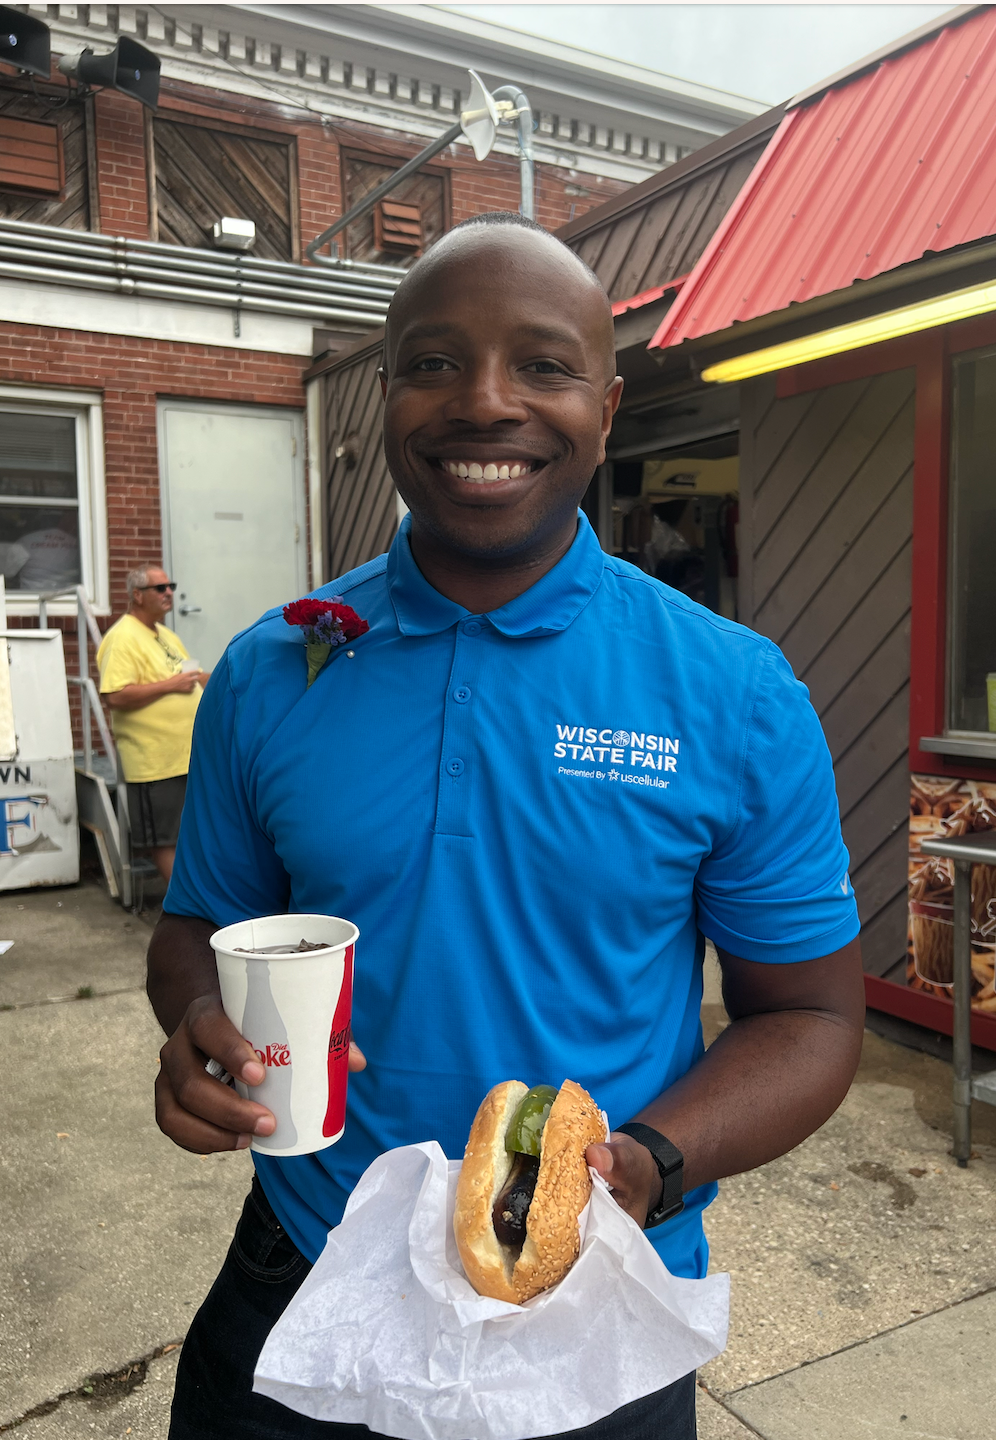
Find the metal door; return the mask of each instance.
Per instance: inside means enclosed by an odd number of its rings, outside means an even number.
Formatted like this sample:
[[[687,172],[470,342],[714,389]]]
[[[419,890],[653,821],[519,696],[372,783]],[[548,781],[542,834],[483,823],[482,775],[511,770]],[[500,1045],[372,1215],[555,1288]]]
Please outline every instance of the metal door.
[[[262,407],[225,406],[170,400],[159,404],[159,445],[164,521],[164,563],[178,584],[173,612],[166,622],[179,634],[190,655],[209,671],[217,662],[229,640],[269,608],[296,598],[308,588],[304,535],[303,420],[300,412]]]

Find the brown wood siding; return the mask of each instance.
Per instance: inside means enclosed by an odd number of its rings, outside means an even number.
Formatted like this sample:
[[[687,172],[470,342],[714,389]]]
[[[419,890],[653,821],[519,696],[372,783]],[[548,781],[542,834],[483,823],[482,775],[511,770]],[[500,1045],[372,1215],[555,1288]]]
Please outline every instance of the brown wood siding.
[[[61,188],[50,194],[26,193],[24,184],[16,188],[13,178],[7,178],[0,189],[0,218],[86,230],[91,224],[88,201],[87,147],[87,110],[82,104],[71,104],[56,110],[47,99],[5,79],[0,89],[0,120],[4,127],[0,143],[9,157],[13,143],[3,137],[13,133],[19,122],[45,124],[57,130],[61,139],[63,172]],[[52,91],[51,102],[64,99],[64,92]]]
[[[741,384],[741,619],[780,645],[798,677],[808,686],[833,758],[842,823],[862,925],[865,970],[883,976],[905,960],[909,781],[908,767],[914,371],[902,370],[782,400],[775,399],[775,382],[770,376]]]
[[[381,363],[382,335],[375,341],[351,352],[321,375],[323,427],[323,474],[325,482],[328,578],[335,578],[386,551],[397,529],[397,496],[384,456],[382,438],[382,400],[376,372]]]
[[[689,175],[673,187],[647,199],[644,205],[614,218],[568,243],[597,272],[612,302],[632,297],[689,272],[693,268],[763,151],[769,138],[766,134],[751,145]]]
[[[152,118],[152,146],[155,162],[154,200],[155,206],[154,232],[159,240],[175,245],[211,248],[213,224],[224,215],[254,221],[257,239],[250,253],[264,259],[290,260],[294,258],[294,226],[292,210],[292,140],[262,139],[250,132],[236,133],[166,120],[157,115]]]
[[[419,207],[422,249],[427,248],[444,233],[450,223],[446,173],[427,169],[416,172],[389,194],[391,201]],[[363,153],[343,151],[343,180],[346,208],[351,209],[402,165],[403,161],[382,159]],[[387,263],[393,266],[408,266],[417,258],[417,254],[400,252],[395,248],[381,251],[376,244],[374,212],[370,212],[346,228],[345,256],[355,261],[366,263]]]

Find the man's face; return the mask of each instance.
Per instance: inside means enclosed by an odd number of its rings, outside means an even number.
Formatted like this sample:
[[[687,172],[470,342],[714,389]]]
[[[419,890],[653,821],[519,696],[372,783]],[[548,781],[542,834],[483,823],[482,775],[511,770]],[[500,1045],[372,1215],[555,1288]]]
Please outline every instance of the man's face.
[[[615,378],[611,318],[604,296],[567,255],[544,237],[524,229],[482,227],[464,232],[407,288],[392,311],[382,384],[385,394],[384,441],[389,468],[418,530],[431,535],[436,545],[456,554],[500,561],[519,557],[574,521],[575,509],[605,453],[605,443],[623,383]]]
[[[165,583],[170,579],[164,570],[148,569],[146,586],[135,592],[135,607],[143,612],[150,621],[161,621],[173,606],[173,591],[167,590],[162,594],[150,587]]]

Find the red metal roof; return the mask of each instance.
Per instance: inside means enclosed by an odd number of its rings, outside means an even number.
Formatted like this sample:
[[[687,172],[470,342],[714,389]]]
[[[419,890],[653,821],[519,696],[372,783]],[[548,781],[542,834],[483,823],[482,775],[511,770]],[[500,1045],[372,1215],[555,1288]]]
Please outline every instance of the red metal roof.
[[[688,273],[674,278],[665,284],[652,287],[638,294],[611,304],[612,317],[617,317],[630,311],[641,308],[660,299],[667,293],[679,291],[688,278]]]
[[[669,347],[846,287],[932,253],[996,234],[996,7],[988,7],[788,113],[682,289],[649,348]]]

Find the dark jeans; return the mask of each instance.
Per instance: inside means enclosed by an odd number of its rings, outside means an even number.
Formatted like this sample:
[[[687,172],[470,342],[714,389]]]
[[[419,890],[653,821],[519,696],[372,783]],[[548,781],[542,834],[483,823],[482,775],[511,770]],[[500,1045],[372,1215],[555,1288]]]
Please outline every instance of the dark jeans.
[[[363,1426],[317,1421],[294,1412],[269,1398],[251,1393],[254,1366],[267,1335],[311,1269],[277,1220],[255,1177],[224,1266],[194,1319],[181,1352],[168,1440],[320,1440],[384,1440]],[[601,1421],[570,1433],[572,1440],[696,1440],[694,1371],[666,1389],[626,1405]]]

